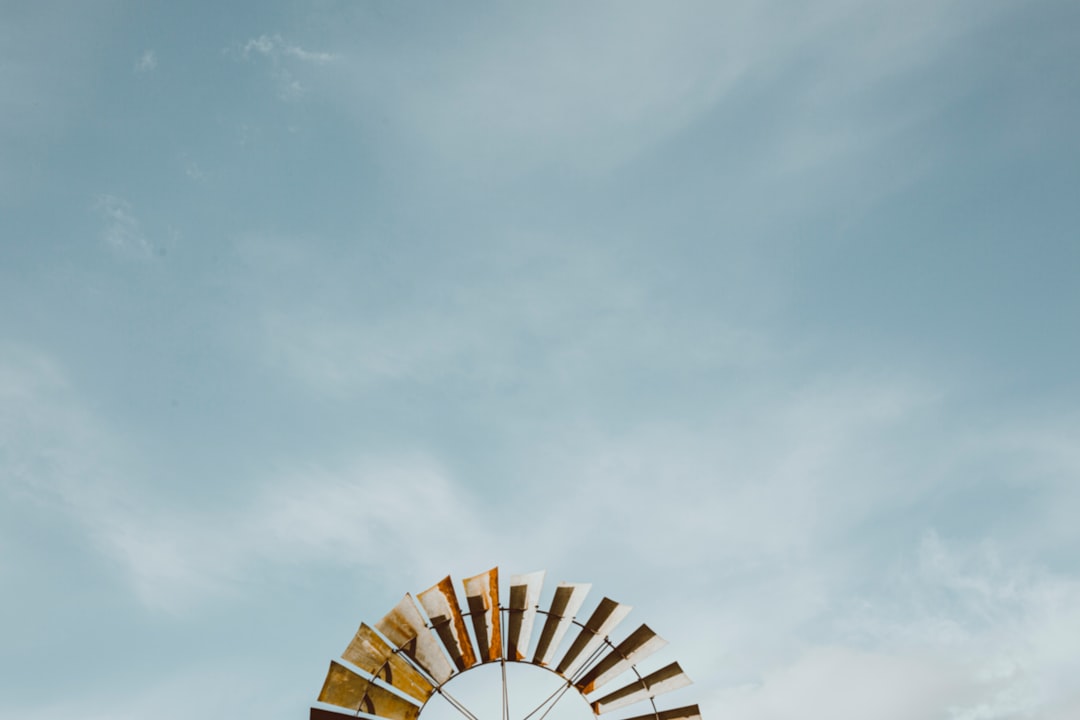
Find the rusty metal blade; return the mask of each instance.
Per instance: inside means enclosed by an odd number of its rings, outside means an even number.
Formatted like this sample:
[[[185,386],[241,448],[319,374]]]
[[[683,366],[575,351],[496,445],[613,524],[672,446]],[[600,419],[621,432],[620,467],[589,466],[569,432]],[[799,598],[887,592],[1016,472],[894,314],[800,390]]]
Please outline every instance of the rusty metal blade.
[[[469,578],[463,581],[481,662],[488,662],[502,658],[501,621],[499,607],[498,567]]]
[[[514,661],[524,661],[531,637],[545,571],[539,571],[531,573],[511,576],[508,615],[507,659]]]
[[[382,687],[336,662],[332,662],[318,701],[392,720],[416,720],[419,714],[420,707]]]
[[[585,695],[592,692],[629,669],[634,664],[646,658],[667,645],[667,641],[654,633],[648,626],[643,624],[633,632],[576,683],[577,689]]]
[[[476,664],[477,659],[463,618],[451,578],[447,576],[434,586],[418,594],[418,598],[434,627],[436,633],[449,653],[452,660],[460,672]]]
[[[434,691],[434,686],[407,662],[394,652],[390,645],[371,628],[365,624],[361,624],[353,639],[342,655],[344,659],[422,703],[426,701]]]
[[[319,708],[312,707],[309,716],[309,720],[356,720],[356,714],[346,714]]]
[[[562,582],[557,587],[540,636],[532,662],[546,666],[550,663],[562,639],[584,601],[592,585],[585,583],[570,583]]]
[[[556,672],[567,677],[572,677],[579,667],[604,641],[617,624],[625,618],[632,608],[604,597],[581,629],[571,646],[556,668]]]
[[[455,673],[435,637],[427,627],[410,594],[407,593],[401,601],[375,625],[376,629],[389,639],[396,649],[400,650],[413,660],[440,685],[445,682]]]
[[[594,714],[600,714],[660,695],[691,684],[691,680],[685,674],[677,663],[671,663],[663,668],[629,684],[591,703]]]
[[[643,715],[625,719],[626,720],[701,720],[699,706],[694,705]]]

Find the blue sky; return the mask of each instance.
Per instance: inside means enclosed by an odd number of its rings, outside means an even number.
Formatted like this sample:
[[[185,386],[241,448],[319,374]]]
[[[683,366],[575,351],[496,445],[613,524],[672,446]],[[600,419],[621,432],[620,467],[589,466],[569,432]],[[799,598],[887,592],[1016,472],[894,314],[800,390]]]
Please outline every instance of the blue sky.
[[[696,684],[684,694],[710,718],[1063,719],[1080,716],[1080,444],[1080,133],[1080,5],[1050,0],[590,3],[265,2],[261,3],[44,2],[0,4],[0,716],[29,718],[305,717],[326,667],[362,620],[375,621],[406,592],[498,565],[507,573],[547,568],[549,580],[590,581],[663,635]]]

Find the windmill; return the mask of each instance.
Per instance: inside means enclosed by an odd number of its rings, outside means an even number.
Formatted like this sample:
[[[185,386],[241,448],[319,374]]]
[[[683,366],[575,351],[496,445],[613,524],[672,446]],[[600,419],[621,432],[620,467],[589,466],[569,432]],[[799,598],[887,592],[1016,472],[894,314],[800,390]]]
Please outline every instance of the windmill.
[[[341,720],[362,715],[389,720],[416,720],[434,696],[439,695],[467,720],[494,720],[478,716],[449,691],[448,682],[474,669],[498,663],[502,672],[502,720],[543,720],[570,689],[584,698],[595,717],[648,701],[648,712],[619,720],[701,720],[698,705],[659,710],[656,697],[691,683],[676,661],[644,675],[636,665],[668,644],[644,623],[616,644],[609,636],[632,609],[604,596],[584,623],[576,618],[592,585],[583,583],[559,583],[546,610],[539,606],[545,571],[511,576],[506,606],[501,603],[498,568],[464,579],[465,612],[449,576],[414,597],[409,593],[372,627],[362,623],[342,655],[342,662],[332,661],[317,702],[352,712],[313,706],[309,720]],[[506,665],[519,664],[545,669],[559,678],[556,689],[528,713],[511,717]],[[534,626],[541,615],[542,622],[536,644],[529,655]],[[574,627],[578,630],[565,652],[559,653],[563,640]],[[607,684],[623,676],[629,680],[608,691]],[[473,626],[471,638],[465,619]]]

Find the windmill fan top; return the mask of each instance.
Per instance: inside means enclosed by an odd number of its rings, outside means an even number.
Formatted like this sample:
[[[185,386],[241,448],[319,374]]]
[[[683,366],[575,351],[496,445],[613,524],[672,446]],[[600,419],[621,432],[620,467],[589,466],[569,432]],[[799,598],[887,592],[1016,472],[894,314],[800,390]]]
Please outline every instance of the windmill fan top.
[[[592,585],[584,583],[558,583],[548,610],[538,607],[545,571],[510,576],[507,606],[501,605],[498,567],[463,580],[467,611],[463,612],[450,576],[415,596],[408,594],[372,627],[362,624],[341,656],[347,665],[333,660],[317,701],[354,712],[350,715],[317,707],[311,709],[311,720],[337,720],[362,714],[390,720],[415,720],[431,697],[438,692],[469,720],[479,720],[442,687],[457,674],[486,663],[526,663],[549,669],[565,681],[559,692],[544,702],[553,704],[572,687],[585,698],[596,716],[648,700],[652,711],[625,720],[701,720],[698,705],[659,711],[653,698],[691,683],[675,661],[644,676],[635,665],[668,644],[643,623],[616,645],[608,637],[632,608],[604,597],[584,623],[575,619]],[[633,679],[610,692],[600,693],[600,688],[624,674]],[[560,643],[574,626],[578,631],[565,653],[559,654]],[[536,616],[544,616],[539,636],[529,657]],[[504,720],[508,711],[504,673]],[[471,622],[475,644],[466,627],[466,616]],[[525,718],[545,708],[542,704]]]

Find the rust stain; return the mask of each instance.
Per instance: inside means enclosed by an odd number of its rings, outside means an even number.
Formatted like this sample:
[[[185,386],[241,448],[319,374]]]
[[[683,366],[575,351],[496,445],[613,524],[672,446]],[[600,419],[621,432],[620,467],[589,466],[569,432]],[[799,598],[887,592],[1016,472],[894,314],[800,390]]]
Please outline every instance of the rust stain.
[[[371,628],[365,624],[362,624],[342,656],[347,661],[421,702],[425,702],[434,691],[434,686],[402,658]]]
[[[450,655],[458,670],[463,671],[476,664],[477,660],[461,611],[451,577],[449,575],[427,590],[419,593],[418,597],[434,628],[437,635]]]
[[[502,654],[501,619],[499,609],[498,567],[464,580],[466,596],[480,655],[481,662],[488,662],[500,659]]]
[[[407,654],[439,684],[446,682],[454,673],[454,669],[446,658],[436,637],[427,627],[410,594],[406,593],[402,601],[376,624],[375,628],[389,639],[394,646]]]
[[[419,714],[420,707],[380,686],[336,662],[332,662],[318,701],[357,711],[379,716],[391,720],[416,720]]]

